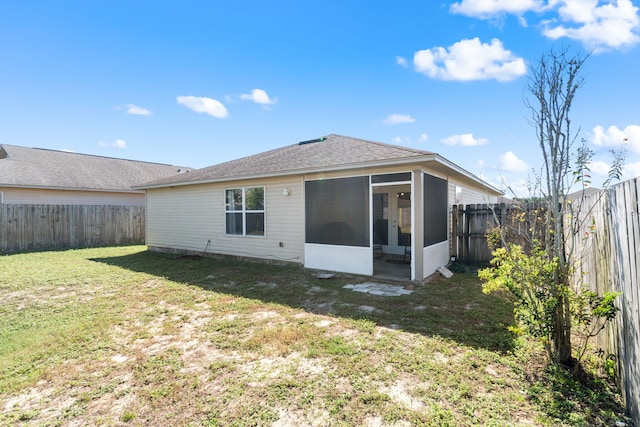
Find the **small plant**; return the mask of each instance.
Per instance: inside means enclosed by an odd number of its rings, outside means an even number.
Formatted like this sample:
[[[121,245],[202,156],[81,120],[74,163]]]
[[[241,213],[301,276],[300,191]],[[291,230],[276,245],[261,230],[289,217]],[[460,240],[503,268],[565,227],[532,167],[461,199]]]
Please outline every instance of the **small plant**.
[[[616,370],[616,356],[612,354],[609,354],[604,360],[603,365],[603,369],[607,376],[611,381],[615,380]]]
[[[465,265],[458,261],[453,261],[448,267],[448,268],[451,272],[458,273],[463,273],[467,272],[467,268]]]
[[[615,305],[615,300],[623,293],[617,292],[606,292],[601,296],[596,293],[582,287],[580,292],[574,295],[572,299],[572,316],[576,325],[583,337],[583,343],[577,350],[576,358],[579,363],[584,356],[588,347],[589,341],[596,336],[605,328],[606,324],[614,319],[620,308]]]
[[[129,411],[125,411],[122,415],[121,417],[121,421],[124,422],[128,422],[132,421],[135,417],[135,414]]]
[[[529,255],[525,253],[520,245],[508,244],[504,247],[498,248],[493,251],[492,267],[480,270],[478,276],[484,281],[483,292],[488,293],[500,290],[506,290],[511,294],[514,300],[514,313],[516,317],[522,324],[525,331],[542,342],[550,360],[553,360],[552,337],[554,325],[554,316],[558,303],[549,285],[560,267],[556,259],[549,259],[546,252],[537,246]],[[564,292],[570,292],[567,287]]]
[[[581,345],[574,351],[575,359],[574,367],[577,368],[586,353],[590,340],[603,330],[608,322],[614,319],[619,309],[615,304],[615,300],[622,293],[606,292],[601,296],[583,287],[577,294],[568,285],[550,286],[558,276],[570,274],[556,258],[550,258],[545,250],[535,244],[530,253],[525,253],[521,246],[507,243],[506,246],[495,249],[493,253],[492,267],[478,271],[478,275],[484,281],[483,292],[487,293],[499,290],[507,290],[514,298],[514,312],[516,317],[522,324],[525,331],[541,341],[551,361],[554,360],[552,341],[560,296],[570,302],[570,316],[583,339]]]

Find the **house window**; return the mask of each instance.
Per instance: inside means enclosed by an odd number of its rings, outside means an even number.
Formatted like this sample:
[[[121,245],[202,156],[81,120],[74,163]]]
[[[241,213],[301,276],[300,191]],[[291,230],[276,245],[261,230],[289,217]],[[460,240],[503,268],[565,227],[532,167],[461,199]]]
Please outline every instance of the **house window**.
[[[265,218],[264,187],[250,187],[248,188],[227,189],[225,198],[226,234],[229,235],[252,236],[265,236]]]

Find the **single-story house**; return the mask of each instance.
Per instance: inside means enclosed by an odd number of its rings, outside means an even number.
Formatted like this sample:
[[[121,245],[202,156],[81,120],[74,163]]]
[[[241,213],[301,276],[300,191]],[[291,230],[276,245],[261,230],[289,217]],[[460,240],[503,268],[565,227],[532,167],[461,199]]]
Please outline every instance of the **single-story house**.
[[[69,152],[0,144],[0,203],[11,204],[95,205],[145,206],[145,194],[143,190],[135,190],[131,187],[146,182],[179,175],[190,170],[184,167],[75,153]]]
[[[368,275],[375,275],[374,261],[384,255],[407,261],[407,279],[422,280],[449,262],[450,206],[454,203],[493,203],[502,194],[499,190],[435,153],[332,134],[325,137],[306,141],[138,186],[147,192],[146,243],[150,250],[223,254],[237,256],[296,262],[308,268]]]

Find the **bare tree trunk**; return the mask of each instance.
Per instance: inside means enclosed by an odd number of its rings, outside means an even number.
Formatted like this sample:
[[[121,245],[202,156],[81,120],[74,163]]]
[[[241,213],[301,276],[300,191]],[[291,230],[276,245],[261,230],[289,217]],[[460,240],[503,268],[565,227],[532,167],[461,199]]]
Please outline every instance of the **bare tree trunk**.
[[[573,362],[571,338],[571,325],[570,302],[567,295],[561,295],[556,311],[554,322],[556,328],[553,335],[554,353],[554,361],[559,364],[570,367],[573,367]]]
[[[532,123],[535,127],[544,161],[543,175],[546,191],[543,198],[549,204],[546,219],[546,234],[545,248],[550,260],[557,259],[558,266],[550,290],[557,303],[553,317],[553,327],[551,333],[551,339],[553,343],[553,358],[556,363],[568,366],[573,366],[571,339],[570,290],[568,282],[568,270],[565,246],[563,216],[565,207],[564,202],[569,189],[572,176],[570,163],[571,149],[578,136],[572,132],[569,114],[575,93],[582,85],[584,80],[578,75],[587,56],[579,55],[568,57],[566,49],[558,53],[551,51],[542,56],[537,66],[533,69],[528,88],[535,99],[536,106],[526,102],[532,113]]]

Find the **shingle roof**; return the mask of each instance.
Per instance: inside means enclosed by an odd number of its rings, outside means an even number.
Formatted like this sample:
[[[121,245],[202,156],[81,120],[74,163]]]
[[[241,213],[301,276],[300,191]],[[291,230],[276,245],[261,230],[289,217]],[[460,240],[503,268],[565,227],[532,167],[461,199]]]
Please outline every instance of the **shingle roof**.
[[[388,162],[395,160],[414,158],[418,161],[425,156],[434,155],[436,153],[332,134],[309,143],[299,143],[272,150],[193,171],[188,174],[166,178],[153,182],[146,183],[143,187],[152,187],[173,184],[179,184],[201,182],[209,182],[253,176],[300,173],[310,171],[333,168],[337,169],[351,165],[363,165],[367,163]]]
[[[576,200],[581,199],[581,198],[590,196],[601,191],[603,191],[602,190],[598,188],[589,187],[582,190],[580,190],[570,193],[565,197],[569,200]]]
[[[187,168],[169,165],[89,155],[45,149],[32,148],[3,144],[0,147],[0,186],[17,186],[22,187],[112,191],[132,191],[132,187],[143,183],[168,177],[180,175],[179,170],[186,172]]]

